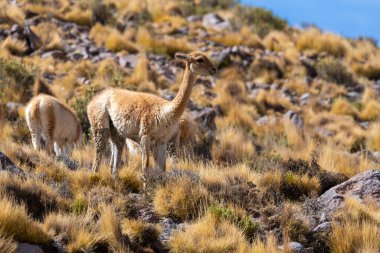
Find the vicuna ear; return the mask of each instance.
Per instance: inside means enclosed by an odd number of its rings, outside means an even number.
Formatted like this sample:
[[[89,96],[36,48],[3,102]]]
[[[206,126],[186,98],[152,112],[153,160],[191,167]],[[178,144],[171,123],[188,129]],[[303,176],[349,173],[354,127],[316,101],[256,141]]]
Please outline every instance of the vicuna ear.
[[[184,61],[189,59],[189,55],[182,53],[178,52],[175,54],[175,58],[179,60],[183,60]]]

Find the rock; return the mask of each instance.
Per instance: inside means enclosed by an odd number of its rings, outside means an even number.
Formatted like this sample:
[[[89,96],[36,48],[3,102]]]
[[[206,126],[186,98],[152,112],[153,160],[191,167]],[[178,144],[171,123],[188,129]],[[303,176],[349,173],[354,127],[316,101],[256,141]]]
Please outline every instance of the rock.
[[[317,199],[317,206],[321,215],[325,212],[326,218],[325,220],[330,220],[332,213],[342,208],[344,204],[344,200],[348,197],[356,199],[362,203],[365,199],[371,199],[377,202],[380,202],[380,170],[370,170],[363,173],[359,174],[340,184],[333,187],[327,191]]]
[[[23,107],[24,105],[21,103],[13,102],[9,102],[6,104],[7,110],[7,118],[11,121],[16,121],[19,117],[19,109]]]
[[[206,27],[212,28],[219,31],[222,30],[231,30],[232,28],[232,27],[229,21],[225,21],[225,20],[215,13],[210,13],[203,16],[202,21],[203,26]]]
[[[160,223],[162,230],[160,237],[160,241],[161,241],[164,243],[168,242],[174,230],[181,229],[179,230],[184,230],[185,226],[185,224],[183,223],[175,223],[172,219],[168,218],[164,218],[158,223]]]
[[[25,172],[20,168],[13,163],[4,153],[0,152],[0,171],[7,171],[13,174],[20,175],[18,176],[24,177],[26,176]]]
[[[137,63],[137,55],[135,54],[130,54],[123,56],[119,56],[118,58],[118,62],[121,67],[124,68],[126,67],[134,69],[136,67]]]
[[[41,47],[42,46],[42,42],[40,38],[28,27],[25,27],[23,32],[29,48],[29,51],[30,53],[35,51]]]
[[[15,253],[44,253],[44,252],[39,246],[26,243],[19,243],[17,246]]]
[[[300,104],[302,105],[306,105],[310,99],[311,98],[311,94],[309,93],[305,93],[301,95],[299,99],[300,100]]]
[[[192,16],[188,16],[187,19],[188,22],[193,22],[202,21],[202,17],[198,15],[190,15]]]
[[[210,130],[212,131],[216,130],[215,118],[216,116],[216,110],[213,108],[204,108],[200,111],[192,111],[192,118],[195,122],[199,123],[200,130],[203,132],[206,132]]]
[[[66,60],[67,58],[65,52],[61,50],[54,50],[52,51],[44,52],[41,54],[41,58],[45,58],[52,57],[55,59]]]
[[[302,117],[297,113],[291,110],[290,110],[284,114],[284,119],[286,119],[290,120],[293,124],[299,128],[303,128],[303,124],[304,125]]]
[[[313,227],[312,233],[329,233],[332,229],[332,222],[324,222],[320,224],[314,228]]]

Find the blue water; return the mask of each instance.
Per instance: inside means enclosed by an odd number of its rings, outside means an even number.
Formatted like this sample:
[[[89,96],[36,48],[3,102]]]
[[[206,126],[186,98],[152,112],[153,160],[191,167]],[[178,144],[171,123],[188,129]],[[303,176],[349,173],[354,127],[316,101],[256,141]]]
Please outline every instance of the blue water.
[[[337,33],[347,37],[370,36],[380,42],[380,0],[241,0],[241,3],[261,7],[272,10],[275,14],[287,20],[292,25],[296,25],[301,26],[302,23],[314,24],[326,31]]]

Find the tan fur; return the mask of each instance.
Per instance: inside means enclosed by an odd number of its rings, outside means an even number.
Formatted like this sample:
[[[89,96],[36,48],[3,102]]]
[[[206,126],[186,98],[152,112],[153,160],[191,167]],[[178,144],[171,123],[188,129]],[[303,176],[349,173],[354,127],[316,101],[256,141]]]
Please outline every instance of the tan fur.
[[[70,155],[72,146],[80,140],[81,134],[81,128],[79,120],[73,111],[57,99],[51,96],[42,94],[33,98],[28,104],[25,111],[26,122],[31,133],[32,142],[35,149],[41,149],[41,138],[44,138],[46,149],[49,153],[52,153],[54,149],[56,155]]]
[[[172,101],[168,101],[155,95],[119,89],[107,89],[95,97],[88,105],[87,112],[92,129],[96,147],[96,152],[93,166],[93,170],[97,171],[100,165],[106,144],[109,138],[110,139],[112,154],[111,165],[113,174],[115,177],[120,163],[121,155],[127,137],[140,144],[142,156],[142,167],[145,168],[149,167],[149,158],[150,146],[153,145],[157,147],[155,157],[157,166],[161,169],[165,171],[166,161],[166,150],[167,142],[178,132],[180,119],[188,103],[195,78],[197,74],[207,75],[216,73],[215,67],[206,56],[199,52],[195,52],[188,55],[182,54],[176,54],[176,58],[184,61],[186,66],[183,80],[177,95]]]

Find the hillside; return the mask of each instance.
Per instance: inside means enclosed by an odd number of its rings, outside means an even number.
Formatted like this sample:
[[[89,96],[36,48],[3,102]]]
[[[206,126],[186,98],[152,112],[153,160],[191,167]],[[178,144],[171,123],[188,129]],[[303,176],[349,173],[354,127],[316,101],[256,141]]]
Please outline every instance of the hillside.
[[[380,252],[380,171],[380,132],[380,50],[370,38],[350,39],[321,31],[316,27],[296,28],[267,10],[240,5],[231,0],[196,0],[192,1],[138,0],[121,1],[113,0],[0,0],[0,253],[22,252],[22,248],[28,252],[186,252],[334,252]],[[187,120],[181,129],[181,149],[178,165],[169,159],[166,174],[153,169],[144,175],[148,186],[143,190],[141,158],[125,149],[118,180],[112,178],[107,160],[97,174],[90,171],[95,152],[86,110],[88,102],[104,88],[113,87],[152,93],[171,101],[178,91],[184,71],[184,64],[174,59],[175,52],[202,51],[213,61],[218,70],[214,77],[197,77],[186,112]],[[34,151],[25,119],[25,106],[32,97],[40,93],[52,94],[70,106],[79,117],[83,131],[83,142],[73,150],[72,158],[50,156],[44,151]]]

